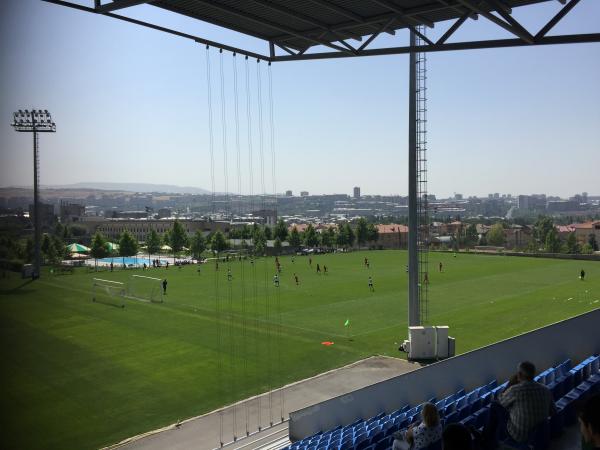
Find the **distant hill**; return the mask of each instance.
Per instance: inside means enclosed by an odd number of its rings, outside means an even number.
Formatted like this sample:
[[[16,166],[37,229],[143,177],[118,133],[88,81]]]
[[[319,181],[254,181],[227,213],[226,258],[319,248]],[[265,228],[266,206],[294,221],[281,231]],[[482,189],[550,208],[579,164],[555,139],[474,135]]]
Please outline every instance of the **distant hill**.
[[[67,185],[53,186],[44,186],[44,188],[63,189],[83,189],[106,190],[133,192],[138,192],[149,193],[154,192],[176,194],[209,194],[210,191],[203,189],[194,187],[160,184],[138,183],[124,183],[102,182],[82,182]]]

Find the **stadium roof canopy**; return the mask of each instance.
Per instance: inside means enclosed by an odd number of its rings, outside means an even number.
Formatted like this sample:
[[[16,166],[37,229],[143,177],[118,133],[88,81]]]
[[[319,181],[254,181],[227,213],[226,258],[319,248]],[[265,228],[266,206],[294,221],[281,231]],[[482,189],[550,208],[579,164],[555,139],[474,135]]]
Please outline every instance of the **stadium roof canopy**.
[[[423,52],[589,42],[600,42],[600,33],[561,35],[548,35],[552,28],[582,0],[144,0],[86,0],[89,6],[62,0],[44,0],[49,2],[115,18],[191,39],[203,44],[269,61],[281,61],[409,53],[413,51]],[[201,21],[219,26],[263,40],[268,44],[268,51],[262,54],[235,47],[121,15],[120,11],[143,3]],[[512,34],[512,38],[453,42],[446,42],[465,22],[481,17]],[[535,6],[547,2],[557,3],[557,12],[542,28],[533,32],[528,30],[513,17],[513,9],[529,5]],[[412,47],[407,44],[388,47],[374,47],[373,43],[379,35],[385,33],[393,35],[401,29],[413,30],[421,39],[422,45]],[[434,41],[419,30],[421,26],[433,28],[437,22],[452,21],[445,32]]]

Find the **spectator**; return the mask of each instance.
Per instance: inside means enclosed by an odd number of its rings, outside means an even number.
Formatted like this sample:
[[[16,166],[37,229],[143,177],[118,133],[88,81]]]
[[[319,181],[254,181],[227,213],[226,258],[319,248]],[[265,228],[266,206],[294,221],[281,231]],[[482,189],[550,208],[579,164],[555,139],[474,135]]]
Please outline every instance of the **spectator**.
[[[596,449],[600,449],[600,393],[593,396],[584,404],[579,413],[579,421],[583,441],[589,446],[585,448]]]
[[[442,428],[439,415],[436,406],[430,403],[425,403],[421,413],[422,421],[418,426],[414,427],[411,426],[407,431],[404,439],[410,446],[411,450],[419,450],[427,448],[430,445],[441,440],[442,436]],[[401,441],[398,439],[394,441],[394,450],[403,448]]]
[[[443,450],[471,450],[473,449],[471,432],[469,430],[464,424],[456,423],[447,425],[443,432]]]
[[[555,412],[555,407],[551,392],[547,387],[534,381],[535,367],[533,363],[526,361],[519,364],[517,373],[511,377],[505,391],[498,396],[498,403],[493,403],[490,412],[490,420],[484,432],[484,436],[488,445],[494,446],[498,438],[506,434],[515,441],[519,443],[525,443],[534,429],[538,425]]]

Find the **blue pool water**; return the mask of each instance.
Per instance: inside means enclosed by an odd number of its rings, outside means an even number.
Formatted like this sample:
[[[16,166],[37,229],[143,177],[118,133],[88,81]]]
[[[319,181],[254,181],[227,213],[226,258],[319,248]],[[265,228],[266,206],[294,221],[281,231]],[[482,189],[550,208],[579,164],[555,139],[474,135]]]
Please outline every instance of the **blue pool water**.
[[[144,262],[149,266],[151,266],[151,262],[149,258],[145,257],[124,257],[126,258],[120,257],[115,257],[113,258],[107,258],[99,259],[98,262],[102,264],[110,264],[112,261],[115,266],[121,266],[124,262],[128,266],[134,265],[135,266],[143,266]],[[168,259],[160,259],[161,265],[166,265]],[[172,262],[170,260],[170,265]]]

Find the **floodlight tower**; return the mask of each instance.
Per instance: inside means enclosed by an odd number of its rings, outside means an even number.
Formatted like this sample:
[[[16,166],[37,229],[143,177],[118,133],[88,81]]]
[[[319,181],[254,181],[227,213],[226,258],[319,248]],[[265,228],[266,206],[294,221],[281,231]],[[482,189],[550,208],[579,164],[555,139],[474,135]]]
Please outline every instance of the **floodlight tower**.
[[[38,279],[40,275],[41,257],[40,249],[41,245],[41,223],[39,203],[39,183],[38,132],[56,132],[56,126],[52,119],[48,110],[19,110],[13,114],[13,121],[12,125],[17,132],[29,132],[33,134],[33,153],[34,175],[34,271],[33,276]]]

